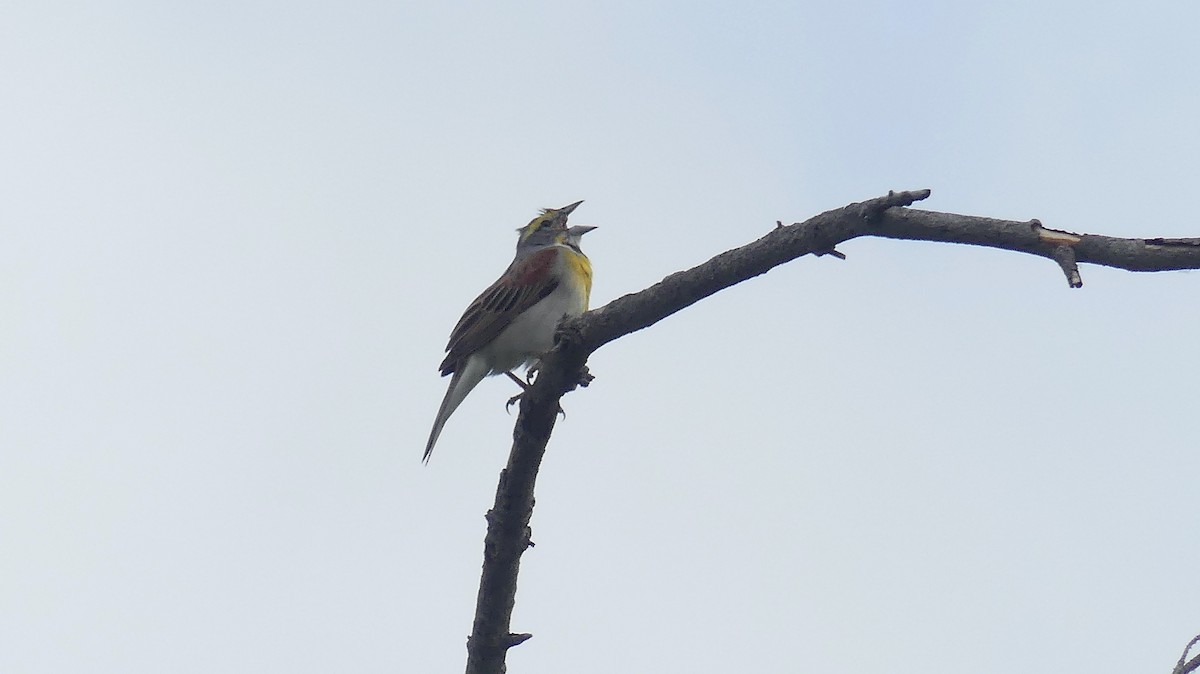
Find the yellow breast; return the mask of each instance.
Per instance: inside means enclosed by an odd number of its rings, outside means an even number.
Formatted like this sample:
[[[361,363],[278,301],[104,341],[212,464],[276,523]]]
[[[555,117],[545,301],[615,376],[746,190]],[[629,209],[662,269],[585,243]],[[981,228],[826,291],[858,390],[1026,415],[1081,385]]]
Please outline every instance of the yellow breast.
[[[583,310],[587,311],[592,283],[592,268],[588,257],[569,248],[564,247],[562,251],[565,271],[582,292]]]

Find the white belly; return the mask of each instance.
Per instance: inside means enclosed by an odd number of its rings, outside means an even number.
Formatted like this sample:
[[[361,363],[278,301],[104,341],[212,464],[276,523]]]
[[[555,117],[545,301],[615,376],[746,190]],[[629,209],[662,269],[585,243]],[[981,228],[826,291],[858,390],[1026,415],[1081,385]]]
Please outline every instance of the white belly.
[[[573,288],[567,282],[558,286],[552,294],[543,299],[518,317],[490,343],[481,350],[493,364],[492,375],[510,371],[522,365],[527,365],[552,348],[555,329],[564,317],[581,315],[586,309],[585,299],[579,289]]]

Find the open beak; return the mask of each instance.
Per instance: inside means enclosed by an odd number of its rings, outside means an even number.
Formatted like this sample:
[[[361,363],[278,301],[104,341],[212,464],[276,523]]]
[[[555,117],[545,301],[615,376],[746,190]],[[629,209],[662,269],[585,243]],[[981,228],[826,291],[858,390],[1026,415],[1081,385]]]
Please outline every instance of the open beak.
[[[558,209],[557,209],[559,214],[564,215],[568,215],[580,205],[584,202],[581,200]]]
[[[597,228],[596,226],[588,225],[576,225],[568,228],[568,234],[573,237],[578,237]]]

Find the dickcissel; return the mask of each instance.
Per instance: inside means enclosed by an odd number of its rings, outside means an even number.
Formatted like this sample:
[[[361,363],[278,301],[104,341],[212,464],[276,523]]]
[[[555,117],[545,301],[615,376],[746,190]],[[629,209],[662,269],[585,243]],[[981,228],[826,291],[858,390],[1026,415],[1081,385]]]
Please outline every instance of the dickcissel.
[[[579,316],[587,310],[592,280],[591,264],[579,246],[582,235],[596,227],[584,225],[567,227],[567,218],[582,201],[556,209],[544,209],[540,215],[518,230],[519,236],[514,259],[500,278],[471,303],[452,332],[446,349],[448,353],[440,366],[441,375],[453,375],[438,412],[421,461],[427,462],[446,421],[472,389],[486,376],[507,373],[520,383],[510,371],[523,365],[527,367],[552,348],[555,329],[564,317]]]

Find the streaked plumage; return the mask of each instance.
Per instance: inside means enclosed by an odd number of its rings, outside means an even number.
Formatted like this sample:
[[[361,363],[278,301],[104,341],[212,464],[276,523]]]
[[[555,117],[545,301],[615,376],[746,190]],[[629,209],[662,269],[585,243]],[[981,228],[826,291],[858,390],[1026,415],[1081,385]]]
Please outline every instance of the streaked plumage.
[[[445,358],[440,367],[442,375],[452,375],[448,390],[439,408],[422,460],[427,462],[446,421],[466,396],[485,376],[501,374],[531,363],[553,346],[554,331],[563,317],[580,315],[587,310],[591,286],[591,265],[579,247],[580,236],[595,227],[587,226],[566,227],[567,217],[582,201],[557,209],[546,209],[521,230],[514,259],[502,276],[471,303],[451,333]]]

